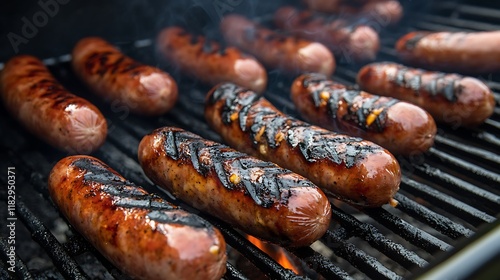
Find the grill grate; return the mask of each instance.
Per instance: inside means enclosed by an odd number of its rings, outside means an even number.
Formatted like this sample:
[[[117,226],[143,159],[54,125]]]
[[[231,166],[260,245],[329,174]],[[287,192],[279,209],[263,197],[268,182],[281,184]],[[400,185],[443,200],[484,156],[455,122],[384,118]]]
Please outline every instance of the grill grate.
[[[461,242],[470,238],[484,225],[495,222],[500,211],[499,169],[500,157],[497,152],[500,146],[499,132],[500,110],[498,104],[494,115],[480,128],[473,130],[454,129],[440,126],[435,146],[426,154],[413,158],[399,158],[404,174],[400,191],[395,197],[400,203],[395,209],[388,207],[361,210],[341,204],[332,204],[333,224],[320,241],[332,251],[331,255],[322,255],[310,247],[288,251],[310,268],[328,279],[355,279],[359,278],[392,279],[415,276],[418,270],[438,260],[435,255],[450,251]],[[1,110],[0,115],[0,128],[4,136],[0,140],[0,152],[3,172],[10,166],[16,166],[16,212],[18,232],[15,268],[17,274],[9,274],[6,264],[0,265],[0,278],[7,279],[15,277],[24,279],[55,278],[84,279],[88,278],[127,279],[70,227],[62,231],[55,228],[59,215],[49,197],[46,184],[48,173],[57,160],[65,155],[37,141]],[[284,268],[225,223],[193,209],[152,185],[145,177],[137,161],[137,147],[141,138],[155,128],[168,125],[179,126],[212,140],[221,141],[220,137],[209,128],[203,117],[203,103],[207,88],[187,78],[179,78],[180,100],[170,113],[158,118],[145,118],[114,110],[94,96],[87,93],[81,83],[73,76],[68,63],[70,57],[66,55],[45,60],[55,75],[70,90],[88,99],[99,107],[108,118],[109,134],[106,143],[94,155],[107,163],[127,178],[151,192],[161,193],[164,198],[202,216],[221,229],[227,243],[272,279],[302,279],[291,271]],[[500,29],[500,22],[493,22],[500,11],[458,4],[449,1],[434,4],[428,12],[411,15],[400,26],[381,31],[382,45],[379,60],[395,60],[394,42],[402,34],[413,29],[446,30],[481,30]],[[269,77],[270,87],[264,96],[285,112],[298,117],[288,94],[289,79],[273,71]],[[147,39],[123,45],[128,54],[147,63],[156,64],[151,40]],[[339,65],[333,78],[342,83],[353,84],[359,66]],[[228,262],[225,279],[247,279],[242,271]],[[3,227],[0,248],[2,260],[7,260],[9,250]],[[481,77],[495,90],[500,90],[500,76]],[[50,263],[38,269],[33,255]],[[6,220],[7,206],[3,202],[0,207],[0,218]],[[5,201],[7,196],[5,188],[0,188],[1,200]],[[3,174],[0,179],[3,185],[7,185],[7,179]],[[42,253],[20,250],[25,247]],[[96,265],[100,267],[97,274],[93,271]],[[500,94],[494,93],[498,102]]]

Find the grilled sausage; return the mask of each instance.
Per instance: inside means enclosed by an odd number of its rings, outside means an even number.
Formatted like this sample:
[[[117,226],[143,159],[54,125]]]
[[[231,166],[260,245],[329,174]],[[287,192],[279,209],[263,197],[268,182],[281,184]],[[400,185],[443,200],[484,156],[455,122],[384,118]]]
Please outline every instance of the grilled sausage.
[[[400,58],[407,63],[417,66],[437,70],[475,74],[484,73],[495,72],[500,70],[500,43],[500,31],[468,32],[437,32],[418,31],[411,32],[401,37],[396,43],[396,50]]]
[[[427,151],[433,144],[437,130],[435,122],[429,113],[417,106],[406,102],[400,102],[398,99],[373,95],[363,91],[347,89],[344,85],[336,83],[320,74],[305,74],[295,79],[291,87],[291,98],[303,118],[310,122],[330,130],[354,136],[358,136],[376,143],[396,154],[409,156]]]
[[[322,236],[328,228],[331,214],[330,204],[323,192],[308,180],[297,174],[269,162],[262,161],[218,143],[206,140],[197,135],[177,128],[166,127],[156,130],[143,138],[139,146],[139,160],[146,174],[151,180],[193,206],[214,215],[253,236],[286,246],[295,247],[308,246]]]
[[[327,75],[331,75],[335,68],[335,60],[332,53],[322,44],[280,34],[261,26],[240,15],[229,15],[224,17],[220,25],[221,32],[228,43],[237,47],[253,55],[269,69],[279,69],[290,75],[295,75],[304,72],[318,72]]]
[[[433,116],[436,121],[457,127],[459,126],[472,127],[482,123],[493,114],[495,103],[494,97],[490,89],[482,82],[476,78],[466,77],[456,74],[450,74],[407,67],[396,63],[386,62],[382,63],[375,63],[367,65],[360,70],[357,77],[357,83],[365,90],[375,94],[389,96],[413,103],[425,109]]]
[[[341,14],[359,17],[368,20],[374,20],[381,25],[384,26],[399,22],[403,15],[403,8],[398,0],[382,0],[360,1],[352,1],[338,0],[334,1],[328,0],[304,0],[303,2],[309,10],[325,13],[330,13]]]
[[[61,159],[53,168],[50,174],[48,187],[52,199],[73,227],[78,231],[112,263],[119,269],[137,279],[220,279],[225,272],[226,262],[225,242],[219,231],[200,217],[180,209],[157,196],[148,193],[124,178],[98,159],[87,156],[74,156]]]
[[[236,149],[273,162],[304,176],[320,187],[328,195],[338,198],[355,205],[370,207],[377,207],[387,203],[395,204],[393,197],[399,188],[401,173],[399,164],[392,154],[378,145],[360,138],[352,137],[335,133],[292,118],[279,111],[269,102],[255,93],[232,84],[226,83],[213,88],[207,96],[205,111],[205,116],[210,126],[222,136],[223,140]]]
[[[42,62],[34,56],[20,55],[12,58],[8,61],[0,75],[1,93],[4,105],[9,112],[13,116],[32,133],[49,144],[63,151],[71,153],[87,154],[96,150],[104,143],[107,133],[107,124],[105,118],[95,106],[86,100],[76,96],[66,90],[52,75]]]
[[[197,79],[208,85],[213,86],[221,82],[233,82],[242,86],[250,88],[257,92],[263,92],[267,85],[267,73],[264,67],[254,58],[241,52],[238,48],[231,47],[223,48],[217,42],[209,40],[202,36],[198,36],[190,34],[185,30],[179,27],[169,27],[162,30],[157,38],[158,48],[165,59],[181,70],[181,72]]]
[[[154,116],[163,114],[170,110],[176,103],[178,96],[178,91],[177,84],[169,74],[155,67],[142,64],[125,55],[116,48],[101,38],[93,37],[88,37],[80,40],[75,46],[72,53],[72,66],[77,75],[86,83],[91,90],[103,97],[108,101],[121,102],[133,112],[137,114]]]
[[[335,54],[342,57],[345,61],[362,61],[375,59],[380,46],[379,36],[374,29],[366,25],[355,24],[341,18],[331,20],[321,15],[315,14],[310,11],[300,11],[290,6],[286,6],[277,10],[274,16],[274,22],[280,28],[290,32],[302,38],[323,43],[327,47]]]

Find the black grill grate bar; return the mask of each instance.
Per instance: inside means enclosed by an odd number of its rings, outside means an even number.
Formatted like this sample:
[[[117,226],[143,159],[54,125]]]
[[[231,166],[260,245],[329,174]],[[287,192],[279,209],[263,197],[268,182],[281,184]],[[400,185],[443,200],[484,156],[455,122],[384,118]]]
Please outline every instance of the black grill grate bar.
[[[0,246],[2,253],[0,257],[4,262],[1,267],[5,274],[6,275],[1,275],[2,279],[13,279],[9,271],[5,268],[3,264],[7,264],[9,260],[9,256],[10,252],[10,246],[11,246],[8,242],[7,238],[2,237],[0,240]],[[15,275],[20,279],[33,279],[33,278],[28,269],[26,265],[20,257],[15,253],[14,267],[15,271]]]
[[[471,237],[475,232],[459,224],[444,216],[432,211],[426,207],[421,205],[405,196],[400,193],[395,194],[395,198],[398,202],[397,208],[422,222],[423,222],[437,230],[442,233],[450,237],[455,239],[463,237]]]
[[[247,280],[248,278],[246,277],[231,264],[228,262],[226,265],[226,272],[224,276],[223,275],[224,279],[229,280]]]
[[[473,137],[483,141],[490,145],[494,146],[495,149],[500,150],[500,139],[496,136],[488,132],[482,131],[473,133],[472,134]]]
[[[415,266],[422,267],[426,265],[428,261],[426,261],[413,252],[407,249],[401,245],[387,238],[381,233],[379,232],[377,228],[370,224],[362,223],[352,216],[347,214],[340,209],[333,205],[332,206],[332,216],[333,220],[338,221],[345,230],[350,234],[361,238],[369,243],[373,247],[400,264],[407,269],[415,268]]]
[[[458,193],[462,193],[468,197],[472,197],[477,200],[476,205],[477,208],[481,208],[490,207],[493,209],[499,209],[500,205],[500,196],[478,187],[472,184],[461,179],[451,175],[439,169],[425,163],[421,165],[414,165],[415,169],[422,173],[424,178],[427,177],[430,181],[435,182],[441,182],[445,186],[452,186],[451,191]]]
[[[450,30],[450,24],[453,29],[458,29],[462,31],[469,30],[485,30],[483,31],[491,30],[491,31],[500,29],[500,26],[498,25],[486,23],[470,20],[455,18],[446,17],[434,15],[418,13],[414,15],[421,21],[419,25],[425,24],[429,30],[440,31],[444,29],[441,27],[446,26],[445,30]],[[428,22],[421,22],[426,21]]]
[[[439,205],[439,207],[454,215],[455,215],[475,226],[477,226],[485,222],[490,223],[494,221],[496,218],[469,205],[460,201],[429,186],[411,179],[403,175],[402,180],[401,188],[413,194],[421,197],[434,205]]]
[[[345,259],[350,263],[368,276],[374,279],[401,279],[401,276],[388,269],[376,259],[357,248],[353,243],[349,243],[344,240],[347,235],[345,228],[339,228],[334,231],[328,231],[320,240],[335,252],[335,254]]]
[[[461,142],[457,141],[451,139],[440,135],[436,135],[435,139],[435,143],[445,145],[459,151],[461,154],[466,153],[482,160],[487,161],[495,165],[500,165],[500,156],[492,152],[479,148],[473,146],[465,145]]]
[[[454,15],[457,11],[462,14],[466,14],[481,17],[488,21],[488,18],[495,19],[500,18],[500,11],[494,9],[462,4],[460,4],[454,1],[444,1],[440,3],[436,2],[434,7],[436,10],[443,9],[447,9],[454,10]]]
[[[47,254],[54,260],[54,264],[63,276],[70,279],[88,279],[88,277],[81,269],[77,262],[66,252],[62,246],[52,234],[45,226],[28,208],[23,202],[20,196],[18,196],[16,206],[16,212],[25,225],[31,233],[34,240],[43,247]]]
[[[487,130],[490,131],[495,130],[498,134],[500,131],[500,122],[490,119],[486,119],[488,120],[485,120],[484,126],[486,126],[490,129]],[[500,113],[500,109],[495,108],[495,111],[499,111]]]
[[[433,147],[427,152],[435,158],[439,159],[443,163],[448,164],[446,166],[453,165],[469,173],[470,175],[480,179],[482,181],[488,180],[496,184],[500,184],[500,177],[497,173],[490,171],[486,169],[470,163],[464,160],[459,158],[443,152]],[[495,199],[499,205],[500,204],[500,200],[497,196]]]
[[[375,209],[364,209],[364,212],[372,218],[384,226],[413,244],[425,250],[430,253],[433,253],[437,251],[447,251],[452,247],[447,243],[420,229],[414,226],[402,219],[393,215],[386,210],[381,208],[379,209],[373,208]]]
[[[309,267],[318,272],[322,275],[327,279],[344,280],[352,280],[353,278],[346,272],[337,266],[332,263],[333,262],[309,247],[303,247],[289,252],[293,253],[297,257],[303,260]]]

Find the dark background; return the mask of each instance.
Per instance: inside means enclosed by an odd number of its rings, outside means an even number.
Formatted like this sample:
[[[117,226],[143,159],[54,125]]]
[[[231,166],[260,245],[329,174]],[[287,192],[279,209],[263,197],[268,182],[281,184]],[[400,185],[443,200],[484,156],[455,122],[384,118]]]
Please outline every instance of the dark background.
[[[58,9],[53,16],[47,15],[46,24],[37,28],[34,36],[18,46],[18,54],[24,53],[37,56],[42,59],[70,53],[73,46],[80,38],[87,36],[101,36],[115,44],[148,38],[153,40],[159,30],[167,25],[178,24],[189,26],[193,31],[204,32],[219,22],[221,16],[230,12],[243,13],[252,17],[258,17],[264,15],[270,15],[281,5],[285,4],[301,5],[299,0],[286,1],[268,0],[263,1],[247,0],[140,0],[120,1],[116,0],[104,1],[92,0],[88,1],[68,0],[4,1],[0,2],[0,62],[4,62],[16,53],[8,37],[9,32],[23,37],[22,30],[25,24],[23,17],[33,24],[33,17],[38,14],[43,13],[47,14],[38,3],[57,3]],[[407,12],[425,8],[426,1],[421,0],[417,1],[401,0]],[[39,20],[44,20],[42,15]]]

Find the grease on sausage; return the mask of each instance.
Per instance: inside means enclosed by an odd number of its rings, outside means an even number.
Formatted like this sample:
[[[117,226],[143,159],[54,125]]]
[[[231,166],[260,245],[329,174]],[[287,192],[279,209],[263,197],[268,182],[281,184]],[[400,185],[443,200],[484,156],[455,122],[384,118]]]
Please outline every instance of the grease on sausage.
[[[267,73],[264,67],[257,60],[250,56],[233,47],[223,47],[215,41],[211,41],[204,37],[190,34],[185,30],[179,27],[174,26],[163,29],[158,36],[157,40],[158,48],[164,58],[184,73],[197,79],[208,85],[213,86],[221,82],[233,82],[242,86],[250,88],[257,92],[263,92],[267,85]]]
[[[295,37],[282,35],[264,27],[242,16],[233,14],[224,17],[220,25],[221,32],[228,43],[237,47],[253,55],[267,67],[270,69],[279,69],[290,75],[294,75],[306,72],[318,72],[327,75],[331,75],[335,68],[335,59],[330,51],[323,45],[317,42],[309,41]]]
[[[495,102],[494,97],[488,86],[476,78],[463,76],[455,74],[431,71],[415,68],[407,67],[403,65],[389,62],[367,64],[358,72],[357,81],[360,87],[372,93],[397,98],[418,105],[430,113],[436,121],[457,127],[460,126],[471,127],[479,125],[494,113]]]
[[[143,138],[139,146],[139,160],[147,176],[157,184],[173,193],[177,197],[199,209],[207,212],[256,237],[286,246],[295,247],[308,246],[322,236],[329,227],[331,213],[330,204],[323,192],[307,179],[272,163],[263,161],[234,150],[225,145],[204,139],[197,135],[178,128],[165,127],[156,130]]]
[[[363,91],[347,89],[344,85],[336,83],[320,74],[304,74],[295,79],[291,88],[291,98],[302,117],[308,121],[333,131],[361,137],[374,142],[388,149],[393,153],[406,156],[425,152],[433,145],[437,128],[431,115],[419,107],[393,98],[374,95]]]
[[[12,58],[7,62],[0,75],[1,95],[6,109],[25,127],[32,133],[50,145],[64,151],[71,153],[88,154],[98,149],[105,141],[107,134],[107,123],[101,112],[90,102],[67,91],[53,76],[44,64],[36,57],[25,55],[20,55]]]
[[[124,178],[98,159],[87,156],[73,156],[64,158],[54,166],[49,176],[48,187],[52,199],[71,224],[77,230],[115,266],[134,278],[141,279],[220,279],[225,272],[226,264],[225,242],[219,231],[201,218],[178,208],[155,195],[149,194],[144,190]]]
[[[138,114],[155,116],[164,114],[170,110],[176,103],[178,96],[178,91],[177,84],[169,74],[155,67],[143,64],[127,56],[115,47],[101,38],[95,37],[88,37],[80,40],[73,49],[72,54],[72,67],[76,73],[92,91],[103,97],[107,101],[121,102],[133,112]]]
[[[338,134],[309,124],[290,117],[281,112],[265,99],[250,91],[229,83],[225,83],[214,87],[207,96],[205,111],[205,116],[210,126],[230,145],[238,150],[273,162],[304,176],[320,187],[328,195],[338,198],[355,205],[370,207],[377,207],[387,203],[394,203],[393,197],[399,188],[401,173],[399,164],[392,154],[378,145],[360,138]]]

